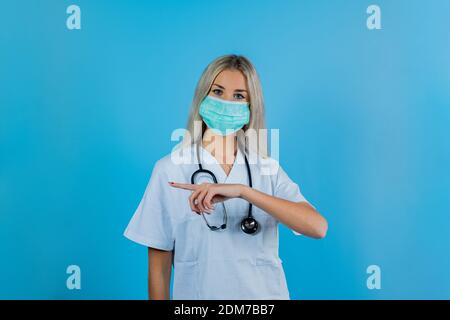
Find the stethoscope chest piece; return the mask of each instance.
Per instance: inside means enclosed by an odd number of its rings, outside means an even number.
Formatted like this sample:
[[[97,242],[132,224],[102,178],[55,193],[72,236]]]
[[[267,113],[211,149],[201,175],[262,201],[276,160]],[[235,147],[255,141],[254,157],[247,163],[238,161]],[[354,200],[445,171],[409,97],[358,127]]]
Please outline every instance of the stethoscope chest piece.
[[[243,232],[249,234],[253,234],[257,232],[259,227],[258,223],[255,219],[251,217],[246,217],[248,218],[244,218],[241,223],[241,228]]]

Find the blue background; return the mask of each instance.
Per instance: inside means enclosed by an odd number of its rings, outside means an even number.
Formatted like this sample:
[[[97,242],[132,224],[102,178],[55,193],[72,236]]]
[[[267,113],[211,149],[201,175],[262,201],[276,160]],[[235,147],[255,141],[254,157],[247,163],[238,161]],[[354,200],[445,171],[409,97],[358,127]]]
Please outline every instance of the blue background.
[[[319,241],[293,235],[284,225],[280,230],[280,255],[283,260],[292,299],[335,299],[450,298],[450,203],[450,146],[448,141],[450,120],[450,1],[223,1],[28,1],[1,1],[0,23],[0,298],[87,299],[147,298],[147,250],[123,238],[122,233],[141,198],[155,161],[170,152],[175,143],[170,140],[171,130],[184,127],[197,80],[208,63],[221,54],[240,53],[252,59],[261,77],[266,103],[268,128],[280,128],[280,162],[292,179],[300,185],[303,194],[329,221],[328,236]],[[66,268],[73,263],[82,267],[81,291],[66,289]],[[66,8],[72,3],[81,6],[81,30],[66,29]],[[368,30],[366,7],[374,3],[381,7],[382,30]],[[366,268],[373,264],[381,266],[381,290],[368,290]]]

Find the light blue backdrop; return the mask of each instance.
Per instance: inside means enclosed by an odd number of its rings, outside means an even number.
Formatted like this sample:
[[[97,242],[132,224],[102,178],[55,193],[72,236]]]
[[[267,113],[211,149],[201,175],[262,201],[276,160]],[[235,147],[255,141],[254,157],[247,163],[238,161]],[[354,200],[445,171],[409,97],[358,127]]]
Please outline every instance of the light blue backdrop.
[[[328,298],[333,299],[450,298],[450,145],[448,141],[450,121],[450,1],[166,1],[1,1],[0,18],[0,298],[87,299],[146,298],[147,250],[121,236],[143,193],[155,161],[169,152],[174,144],[169,138],[173,129],[184,127],[196,83],[205,66],[215,57],[228,53],[244,54],[254,62],[263,82],[269,128],[280,128],[280,162],[305,195],[329,221],[328,238],[319,241],[295,236],[283,225],[280,234],[280,249],[292,299]],[[66,289],[66,266],[74,264],[82,267],[82,290]],[[81,30],[66,29],[66,8],[72,3],[81,6]],[[382,30],[368,30],[366,7],[374,3],[381,7]],[[368,290],[366,268],[374,263],[382,270],[381,290]]]

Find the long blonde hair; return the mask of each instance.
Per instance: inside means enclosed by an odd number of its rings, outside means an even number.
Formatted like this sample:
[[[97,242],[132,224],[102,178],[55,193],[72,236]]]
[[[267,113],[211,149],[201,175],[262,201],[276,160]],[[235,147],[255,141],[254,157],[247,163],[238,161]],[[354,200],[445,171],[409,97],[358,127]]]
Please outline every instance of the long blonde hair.
[[[206,126],[199,114],[199,108],[202,101],[208,94],[213,83],[218,74],[224,70],[238,70],[242,72],[246,79],[249,92],[250,118],[249,123],[242,128],[244,134],[249,129],[253,129],[258,133],[262,129],[266,129],[265,124],[265,115],[264,102],[260,80],[255,68],[251,62],[245,57],[241,55],[230,54],[221,56],[212,61],[204,70],[197,84],[191,106],[187,126],[187,130],[190,135],[185,135],[182,144],[185,145],[200,143]],[[247,145],[245,142],[245,137],[240,130],[237,136],[238,138],[238,143],[243,150],[247,151]],[[267,156],[266,148],[257,148],[256,152],[263,156]],[[202,126],[201,130],[194,130],[194,126],[196,122],[202,122]],[[257,139],[261,139],[258,134]]]

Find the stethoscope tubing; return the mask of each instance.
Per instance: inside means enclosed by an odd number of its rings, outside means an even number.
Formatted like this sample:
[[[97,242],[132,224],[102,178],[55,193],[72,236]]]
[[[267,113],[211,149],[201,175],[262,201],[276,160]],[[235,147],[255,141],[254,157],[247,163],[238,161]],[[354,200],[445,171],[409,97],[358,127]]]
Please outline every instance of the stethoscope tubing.
[[[253,218],[252,211],[252,203],[249,202],[249,205],[247,217],[242,220],[241,224],[241,228],[243,232],[249,234],[253,234],[257,231],[259,226],[257,221]],[[195,184],[195,177],[199,174],[204,173],[208,175],[212,178],[213,182],[217,184],[218,181],[214,173],[211,171],[203,168],[201,162],[199,152],[199,146],[197,146],[197,157],[199,169],[194,172],[191,176],[191,184]],[[224,210],[224,216],[222,225],[220,227],[216,226],[210,226],[202,211],[201,214],[207,225],[213,231],[226,228],[227,220],[227,214],[225,206],[222,201],[222,205]],[[252,188],[252,177],[250,167],[246,156],[244,153],[244,157],[249,183],[249,187]]]

